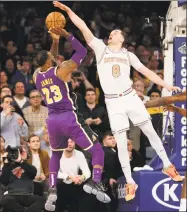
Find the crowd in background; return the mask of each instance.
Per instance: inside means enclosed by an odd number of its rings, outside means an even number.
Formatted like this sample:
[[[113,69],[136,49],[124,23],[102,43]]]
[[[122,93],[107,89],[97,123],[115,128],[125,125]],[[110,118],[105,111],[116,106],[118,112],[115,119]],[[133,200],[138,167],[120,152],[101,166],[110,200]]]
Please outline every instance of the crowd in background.
[[[29,156],[27,162],[36,167],[37,173],[34,179],[34,193],[42,197],[47,190],[48,168],[49,159],[51,154],[47,129],[45,123],[48,115],[48,111],[43,102],[40,93],[35,89],[35,85],[32,78],[33,73],[37,67],[35,55],[42,49],[50,50],[52,40],[44,23],[46,15],[53,10],[46,1],[47,6],[41,9],[42,3],[37,5],[33,3],[25,5],[20,2],[18,6],[5,3],[0,3],[0,74],[1,128],[1,146],[0,151],[2,157],[5,148],[9,145],[14,146],[24,145]],[[152,9],[144,7],[137,9],[134,4],[120,3],[116,8],[106,3],[90,5],[85,2],[76,2],[71,5],[73,9],[89,26],[95,36],[101,39],[106,43],[109,34],[114,28],[119,28],[125,32],[126,48],[137,56],[144,65],[164,79],[163,64],[163,57],[160,44],[159,27],[159,15]],[[72,76],[71,85],[74,91],[77,95],[77,105],[87,124],[97,133],[105,151],[105,179],[108,184],[112,185],[122,173],[119,164],[112,157],[116,158],[116,142],[113,136],[110,132],[110,126],[104,100],[104,95],[98,79],[95,56],[93,50],[87,46],[82,35],[67,18],[67,23],[66,30],[70,32],[82,42],[87,47],[88,53],[85,59]],[[128,145],[129,155],[131,162],[132,169],[137,166],[143,166],[154,154],[149,154],[151,150],[150,144],[138,127],[134,127],[132,123],[128,134],[129,140]],[[131,67],[131,78],[133,82],[133,87],[143,102],[157,98],[161,96],[162,88],[152,83],[142,75]],[[162,122],[163,110],[160,106],[156,108],[149,108],[148,111],[151,115],[154,128],[162,139]],[[73,49],[68,41],[61,38],[59,48],[59,54],[57,60],[60,62],[70,58],[73,53]],[[110,169],[116,172],[116,176],[111,177],[111,173]],[[84,153],[89,165],[89,156],[84,151]],[[2,169],[3,165],[3,160],[1,156],[0,163]],[[111,211],[115,211],[116,205],[113,204]],[[76,148],[73,145],[72,152]],[[102,211],[110,209],[102,209]],[[4,118],[8,115],[9,118]]]

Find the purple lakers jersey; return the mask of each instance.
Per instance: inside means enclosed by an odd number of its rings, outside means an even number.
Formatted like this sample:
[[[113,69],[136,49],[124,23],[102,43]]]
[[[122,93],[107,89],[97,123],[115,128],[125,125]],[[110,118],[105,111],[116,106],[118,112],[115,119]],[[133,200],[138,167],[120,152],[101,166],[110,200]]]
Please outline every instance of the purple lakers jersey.
[[[68,111],[72,111],[74,109],[72,100],[71,99],[69,95],[69,91],[68,84],[65,82],[59,79],[56,75],[56,68],[58,67],[52,67],[45,72],[41,72],[39,71],[36,76],[36,87],[39,91],[40,92],[47,107],[48,107],[49,113],[59,113]]]

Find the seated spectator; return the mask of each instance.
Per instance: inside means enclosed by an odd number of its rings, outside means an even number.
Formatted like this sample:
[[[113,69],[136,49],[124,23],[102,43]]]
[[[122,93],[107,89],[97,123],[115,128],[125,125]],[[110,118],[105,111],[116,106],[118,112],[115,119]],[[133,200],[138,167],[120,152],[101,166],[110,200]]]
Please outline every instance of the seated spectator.
[[[144,103],[150,99],[148,96],[144,95],[145,92],[145,86],[144,82],[140,80],[136,80],[133,84],[133,86],[132,86],[136,91],[137,93],[138,91],[137,95],[141,98]],[[140,91],[143,95],[138,95],[139,93]]]
[[[29,60],[25,58],[24,57],[22,64],[21,66],[20,64],[19,70],[17,70],[15,75],[13,76],[11,80],[11,84],[15,85],[18,82],[22,82],[25,86],[26,92],[27,97],[29,93],[29,92],[34,89],[35,89],[35,85],[33,81],[33,78],[31,74],[31,64]]]
[[[25,86],[22,82],[18,82],[15,84],[14,91],[14,95],[15,93],[14,98],[15,102],[16,102],[20,109],[23,109],[29,106],[30,105],[28,97],[25,96]]]
[[[5,150],[5,140],[0,134],[0,174],[2,170],[4,164],[3,157]]]
[[[110,212],[115,212],[117,209],[117,202],[118,204],[117,197],[117,192],[115,186],[116,188],[117,179],[122,176],[123,176],[123,173],[121,167],[116,149],[116,143],[115,139],[113,135],[110,131],[108,131],[104,134],[103,139],[103,149],[105,154],[104,163],[104,167],[103,178],[105,183],[108,188],[108,192],[107,192],[111,199],[111,201],[109,204],[110,208]]]
[[[8,83],[8,77],[6,72],[4,71],[0,71],[0,88],[4,87],[5,86],[9,86]]]
[[[79,197],[80,199],[82,192],[82,188],[79,186],[88,179],[91,175],[86,159],[82,152],[75,150],[75,142],[70,139],[68,139],[68,147],[64,150],[63,154],[59,152],[62,156],[60,162],[60,168],[58,174],[57,195],[56,212],[60,212],[67,208],[68,205],[68,212],[76,212],[80,210],[78,210],[79,204]],[[81,169],[82,175],[78,174]]]
[[[48,117],[48,109],[45,107],[41,105],[42,99],[41,95],[38,90],[32,90],[29,95],[30,102],[30,106],[27,106],[29,107],[23,109],[24,116],[27,122],[28,122],[29,128],[29,135],[33,134],[38,130],[40,129],[45,125],[47,117]]]
[[[39,137],[35,135],[31,135],[28,140],[29,151],[30,155],[29,159],[26,161],[30,164],[31,164],[36,167],[37,171],[37,173],[34,180],[34,194],[36,195],[43,196],[44,192],[44,188],[46,183],[46,179],[48,178],[49,174],[49,159],[50,159],[48,154],[45,150],[41,150],[40,148],[41,142],[40,144],[40,139]]]
[[[151,116],[152,119],[151,120],[154,128],[158,134],[160,138],[162,138],[162,134],[163,122],[163,107],[153,107],[151,108],[147,108],[147,110]],[[153,90],[149,90],[151,91],[147,94],[150,96],[150,100],[153,100],[161,97],[161,93],[160,90],[155,89]]]
[[[156,89],[160,91],[161,92],[163,88],[162,86],[155,84],[154,83],[151,89],[151,90],[155,90]],[[156,74],[162,79],[164,79],[164,77],[163,73],[160,72]]]
[[[10,87],[8,86],[3,86],[0,90],[0,99],[1,99],[5,96],[7,95],[12,96],[12,91]]]
[[[11,81],[12,76],[13,77],[16,72],[16,67],[14,62],[13,59],[10,58],[6,60],[5,65],[5,70],[7,74],[8,78],[8,82],[10,85]]]
[[[7,159],[6,158],[5,163],[2,170],[1,181],[4,186],[7,186],[7,189],[2,198],[2,200],[3,212],[41,212],[44,206],[44,198],[36,195],[33,195],[33,179],[35,178],[37,171],[35,167],[25,162],[27,157],[26,149],[22,148],[22,150],[17,159],[13,163]],[[6,155],[7,157],[7,153],[6,151]]]
[[[143,167],[145,165],[144,160],[141,156],[140,153],[133,148],[132,141],[130,140],[128,140],[128,145],[127,143],[128,147],[128,151],[130,160],[131,169],[133,172],[134,167]]]
[[[102,107],[96,104],[96,94],[94,89],[87,89],[86,92],[85,96],[86,104],[83,110],[82,111],[83,116],[85,120],[85,121],[91,128],[99,137],[101,139],[103,134],[105,131],[110,129],[109,124],[107,113],[104,107]]]
[[[3,109],[3,110],[0,115],[1,115],[1,135],[5,138],[6,144],[5,142],[5,146],[11,145],[12,146],[19,146],[20,144],[21,137],[27,137],[28,135],[28,129],[27,125],[24,120],[20,115],[15,112],[14,113],[15,109],[12,105],[13,103],[13,97],[9,96],[4,96],[2,100],[1,106]]]

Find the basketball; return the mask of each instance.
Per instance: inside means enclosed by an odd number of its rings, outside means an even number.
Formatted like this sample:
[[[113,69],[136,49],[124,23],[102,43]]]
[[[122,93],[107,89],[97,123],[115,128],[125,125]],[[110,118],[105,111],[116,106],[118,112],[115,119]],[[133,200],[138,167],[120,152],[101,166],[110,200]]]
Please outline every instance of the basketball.
[[[48,29],[55,27],[58,27],[56,26],[64,28],[66,24],[66,20],[64,16],[64,15],[59,12],[51,12],[46,18],[45,23]]]

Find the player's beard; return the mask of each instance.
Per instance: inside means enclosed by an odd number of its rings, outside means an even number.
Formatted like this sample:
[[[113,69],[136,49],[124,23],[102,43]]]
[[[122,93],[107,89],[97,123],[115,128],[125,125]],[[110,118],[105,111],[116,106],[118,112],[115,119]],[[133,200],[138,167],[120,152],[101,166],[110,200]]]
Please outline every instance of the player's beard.
[[[57,66],[57,62],[56,61],[52,61],[52,66]]]

